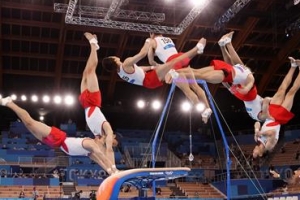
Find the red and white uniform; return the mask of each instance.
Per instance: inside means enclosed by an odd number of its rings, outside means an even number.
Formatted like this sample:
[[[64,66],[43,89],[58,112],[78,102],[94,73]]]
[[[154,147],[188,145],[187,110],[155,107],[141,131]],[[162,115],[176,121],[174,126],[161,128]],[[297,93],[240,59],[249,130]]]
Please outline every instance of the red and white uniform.
[[[156,45],[155,54],[159,59],[161,61],[164,63],[166,63],[182,55],[184,53],[178,53],[174,43],[171,38],[168,37],[158,36],[153,39],[156,41]],[[182,68],[187,67],[189,64],[190,60],[189,58],[185,58],[175,64],[173,68],[176,70]]]
[[[81,104],[85,110],[85,116],[87,124],[91,132],[95,135],[103,135],[103,128],[102,130],[103,124],[107,121],[100,109],[102,100],[101,97],[101,91],[93,92],[92,93],[87,90],[86,90],[80,94],[79,99],[79,100]]]
[[[257,90],[256,85],[252,85],[254,86],[249,90],[247,94],[242,94],[238,92],[237,88],[239,88],[242,86],[238,85],[231,85],[231,87],[229,89],[232,94],[237,98],[243,101],[251,101],[255,100],[256,97],[257,99]]]
[[[129,83],[141,86],[152,89],[159,87],[163,85],[161,81],[159,79],[155,70],[152,70],[148,71],[145,73],[143,69],[134,64],[134,72],[132,73],[126,73],[122,66],[120,66],[120,70],[118,73],[119,77],[123,79],[125,81]]]
[[[283,124],[281,125],[288,123],[294,116],[294,114],[283,107],[283,106],[275,104],[270,104],[269,107],[269,114],[274,118],[276,123]]]
[[[214,70],[222,70],[224,74],[224,78],[222,82],[224,82],[233,83],[233,79],[232,75],[233,73],[233,69],[232,65],[229,64],[221,60],[212,60],[210,64],[210,65],[214,67]]]
[[[171,38],[168,37],[158,36],[153,39],[156,41],[156,45],[155,54],[159,59],[160,60],[164,63],[166,63],[170,56],[171,57],[173,55],[178,54],[178,52],[176,48],[174,43]]]
[[[239,64],[237,64],[233,66],[221,60],[212,60],[211,63],[215,70],[221,70],[223,71],[225,76],[223,81],[221,82],[227,82],[236,85],[241,85],[245,84],[248,75],[252,73],[249,68]],[[233,78],[233,74],[234,72],[234,76]]]
[[[60,147],[62,145],[66,138],[66,133],[63,131],[55,127],[51,127],[51,130],[48,136],[43,138],[42,141],[45,144],[51,147],[51,148]]]
[[[120,66],[120,71],[118,73],[119,77],[128,82],[132,84],[143,86],[143,84],[145,77],[145,73],[143,69],[138,67],[135,63],[134,66],[134,71],[133,73],[129,73],[125,72],[122,66]]]
[[[88,155],[90,152],[83,148],[82,143],[84,139],[90,139],[88,138],[80,138],[66,137],[66,133],[63,131],[55,127],[51,127],[51,130],[48,136],[43,138],[42,141],[44,143],[52,148],[58,147],[67,154],[73,156],[88,156]]]
[[[279,134],[281,125],[272,119],[266,119],[261,129],[261,132],[265,132],[269,130],[274,130],[276,131],[275,135],[275,139],[279,140]],[[257,140],[265,146],[268,140],[268,137],[263,135],[262,135],[260,136],[259,136]]]
[[[282,106],[280,105],[274,104],[270,104],[269,107],[269,113],[272,117],[273,119],[268,118],[264,123],[261,129],[261,132],[264,132],[270,130],[275,130],[276,132],[276,133],[275,137],[278,141],[280,128],[282,124],[286,124],[289,121],[294,117],[294,114],[289,111]],[[268,138],[266,136],[262,136],[258,138],[258,141],[265,145],[267,141]]]
[[[61,146],[60,149],[67,154],[71,156],[89,156],[89,152],[90,153],[88,150],[84,149],[82,144],[85,139],[91,139],[89,138],[81,138],[67,137],[64,142]]]
[[[238,84],[242,85],[245,84],[247,78],[249,74],[253,74],[252,73],[249,68],[245,67],[246,66],[239,64],[237,64],[233,66],[234,72],[235,70],[235,75],[233,79],[233,84],[237,85]]]
[[[259,113],[262,111],[262,104],[263,98],[261,96],[257,95],[256,94],[256,98],[254,100],[250,101],[243,101],[247,112],[251,118],[253,118],[254,120],[261,121],[258,118]]]

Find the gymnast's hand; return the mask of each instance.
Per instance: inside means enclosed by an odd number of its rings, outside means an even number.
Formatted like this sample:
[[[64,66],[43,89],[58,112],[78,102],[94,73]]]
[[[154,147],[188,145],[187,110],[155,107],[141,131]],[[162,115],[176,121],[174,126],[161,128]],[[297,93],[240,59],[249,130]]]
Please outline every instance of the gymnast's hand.
[[[280,173],[279,175],[276,171],[273,170],[268,171],[271,173],[274,178],[279,178],[280,177]]]
[[[240,94],[244,94],[244,95],[248,93],[249,91],[249,89],[241,86],[240,87],[236,87],[236,91],[240,93]]]

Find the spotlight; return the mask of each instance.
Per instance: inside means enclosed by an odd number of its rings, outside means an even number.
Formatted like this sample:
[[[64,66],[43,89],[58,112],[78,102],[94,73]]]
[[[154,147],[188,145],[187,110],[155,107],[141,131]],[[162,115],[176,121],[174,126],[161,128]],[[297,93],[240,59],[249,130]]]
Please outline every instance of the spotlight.
[[[26,95],[22,95],[21,98],[22,101],[26,101],[27,99]]]
[[[202,103],[198,103],[196,106],[196,110],[199,112],[203,112],[205,108],[205,105]]]
[[[207,0],[190,0],[190,1],[194,6],[198,6],[205,5]]]
[[[44,121],[44,116],[41,116],[39,117],[40,121]]]
[[[137,107],[141,109],[145,107],[146,104],[144,100],[138,100],[137,103]]]
[[[31,99],[33,102],[37,102],[38,100],[38,96],[36,95],[32,95]]]
[[[50,101],[50,97],[48,95],[44,95],[43,98],[43,102],[45,103],[49,103]]]
[[[161,106],[161,105],[160,101],[156,100],[155,99],[152,103],[152,107],[154,110],[158,110]]]
[[[11,95],[12,100],[15,100],[13,101],[17,100],[17,96],[14,94]]]
[[[70,95],[66,95],[68,96],[65,96],[64,103],[69,106],[74,104],[74,97]]]
[[[190,103],[191,102],[186,101],[182,103],[181,106],[182,110],[186,112],[191,110],[191,106],[192,107]]]
[[[62,100],[61,96],[56,95],[55,97],[54,95],[54,103],[57,104],[61,104]]]

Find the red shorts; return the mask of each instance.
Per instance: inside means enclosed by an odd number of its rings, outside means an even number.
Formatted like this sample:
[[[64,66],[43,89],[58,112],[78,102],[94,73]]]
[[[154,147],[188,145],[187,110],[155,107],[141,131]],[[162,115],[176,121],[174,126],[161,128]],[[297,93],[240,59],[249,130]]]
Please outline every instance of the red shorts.
[[[47,137],[43,138],[42,142],[49,146],[53,148],[56,147],[60,147],[64,142],[66,138],[66,133],[55,127],[51,127],[51,129],[50,133]]]
[[[233,74],[233,67],[227,63],[223,61],[219,60],[212,60],[210,64],[214,67],[215,70],[222,70],[224,73],[224,78],[222,82],[227,82],[232,83],[233,81],[232,72]]]
[[[92,92],[92,93],[87,90],[86,90],[82,92],[79,97],[79,100],[81,104],[84,109],[88,107],[94,106],[101,107],[101,103],[102,99],[101,97],[101,93],[100,91]]]
[[[163,84],[159,79],[155,70],[150,70],[145,73],[145,77],[143,82],[143,86],[150,89],[154,89],[159,87],[163,85]]]
[[[235,92],[233,93],[235,97],[243,101],[252,101],[256,98],[257,94],[257,89],[255,85],[253,85],[253,86],[249,91],[247,94],[242,94],[238,92],[235,89]],[[234,87],[240,87],[238,86],[231,86]]]
[[[186,58],[181,60],[176,63],[175,64],[173,68],[173,69],[177,70],[183,68],[185,68],[189,66],[190,58],[186,57]],[[169,57],[166,62],[168,62],[184,54],[185,53],[180,52],[180,53],[175,54]]]
[[[280,105],[274,104],[270,104],[269,107],[269,111],[270,115],[274,118],[274,120],[281,124],[285,124],[289,122],[294,116],[294,114],[293,113],[289,111],[285,108]]]

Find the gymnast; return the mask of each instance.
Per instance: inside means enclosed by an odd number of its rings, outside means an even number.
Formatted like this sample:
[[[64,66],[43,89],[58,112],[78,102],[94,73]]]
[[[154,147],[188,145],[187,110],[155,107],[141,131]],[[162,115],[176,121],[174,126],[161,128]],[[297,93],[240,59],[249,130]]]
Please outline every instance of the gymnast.
[[[129,83],[137,85],[142,86],[149,89],[154,89],[162,86],[165,76],[177,63],[187,59],[187,58],[191,59],[198,54],[202,54],[204,50],[206,43],[206,39],[202,38],[199,41],[196,46],[189,51],[183,54],[169,62],[166,63],[159,66],[145,66],[139,67],[135,64],[146,56],[149,50],[151,39],[152,38],[148,38],[139,53],[132,57],[127,57],[122,63],[119,57],[114,56],[110,56],[103,59],[102,62],[103,67],[108,71],[117,71],[118,75],[125,81]],[[185,94],[190,93],[187,90],[191,91],[186,78],[182,76],[175,71],[171,71],[173,78],[176,82],[184,86],[179,87],[183,92]],[[207,123],[208,118],[202,118],[203,122]],[[196,102],[199,100],[192,100],[192,102]],[[198,99],[196,94],[194,97]]]
[[[300,182],[300,170],[298,169],[294,171],[293,170],[293,174],[290,178],[286,179],[285,180],[284,175],[283,173],[279,173],[274,170],[270,170],[271,175],[272,173],[273,178],[280,179],[281,179],[285,182],[292,185],[297,184],[299,184]]]
[[[193,70],[189,70],[190,73],[182,73],[177,69],[185,68],[189,69],[190,67],[189,65],[190,59],[186,58],[175,64],[176,65],[172,68],[177,72],[177,76],[180,76],[182,80],[181,82],[175,82],[176,86],[178,86],[192,102],[194,105],[198,104],[202,100],[205,106],[205,110],[201,114],[203,120],[206,122],[212,113],[212,112],[204,91],[198,84],[192,71]],[[162,34],[150,33],[150,38],[153,38],[150,42],[150,47],[148,53],[148,60],[151,65],[155,66],[159,66],[154,59],[154,54],[158,57],[161,62],[165,63],[169,62],[183,54],[181,51],[179,54],[172,39],[168,37],[164,37]],[[173,69],[166,74],[165,79],[165,83],[172,83],[172,77]]]
[[[101,110],[101,102],[102,100],[96,70],[98,63],[98,59],[97,50],[101,47],[99,47],[96,35],[86,32],[84,35],[90,44],[90,54],[83,72],[81,84],[80,89],[81,93],[79,97],[80,102],[85,111],[85,118],[88,126],[90,130],[95,136],[95,141],[100,147],[104,152],[106,156],[110,161],[113,164],[112,167],[115,172],[116,169],[115,160],[113,148],[114,136],[113,131],[110,124],[106,119]],[[105,141],[102,141],[104,137]]]
[[[264,121],[266,117],[267,113],[266,113],[268,104],[271,98],[266,98],[264,99],[257,94],[257,89],[255,85],[255,80],[253,75],[251,71],[242,61],[235,50],[231,42],[234,32],[230,32],[222,36],[218,43],[220,47],[224,61],[220,60],[211,60],[211,66],[204,67],[199,69],[192,69],[197,79],[201,79],[213,84],[221,83],[236,97],[244,102],[247,111],[251,118],[258,121]],[[177,71],[190,73],[184,68]]]
[[[294,101],[294,97],[296,93],[300,87],[300,73],[299,73],[292,86],[288,91],[288,88],[291,83],[295,71],[300,65],[300,60],[296,60],[290,56],[289,58],[291,61],[291,66],[288,72],[277,91],[271,100],[268,110],[268,115],[265,121],[261,127],[260,122],[256,122],[254,125],[255,132],[254,139],[257,143],[253,151],[253,158],[262,157],[266,151],[272,151],[277,143],[279,137],[279,133],[281,126],[289,122],[294,116],[294,115],[291,111]]]
[[[106,157],[104,153],[94,139],[88,138],[83,138],[67,137],[65,132],[53,126],[51,127],[41,122],[35,120],[31,117],[27,111],[15,104],[10,96],[5,98],[0,98],[0,105],[5,106],[13,110],[24,124],[27,129],[40,141],[52,148],[59,148],[68,155],[73,156],[87,156],[98,164],[110,175],[118,172],[118,170],[113,167],[114,164]]]

